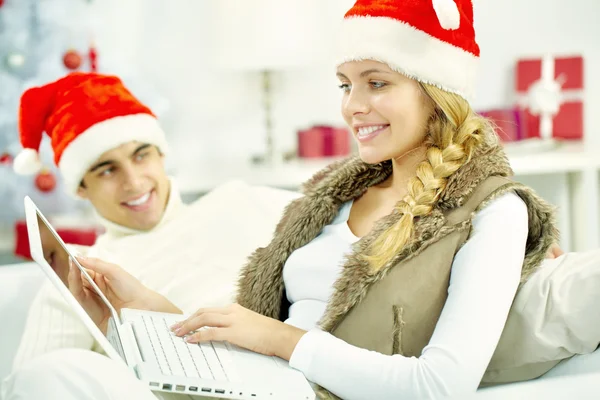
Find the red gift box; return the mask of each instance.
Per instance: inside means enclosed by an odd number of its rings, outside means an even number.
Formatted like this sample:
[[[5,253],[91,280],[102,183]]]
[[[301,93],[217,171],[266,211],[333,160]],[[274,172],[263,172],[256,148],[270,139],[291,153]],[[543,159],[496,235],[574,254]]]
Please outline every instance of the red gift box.
[[[494,123],[496,132],[502,142],[512,142],[521,140],[524,138],[528,137],[527,126],[522,122],[526,119],[525,110],[518,108],[514,108],[510,109],[495,109],[483,111],[480,111],[479,114],[489,119]]]
[[[328,126],[315,126],[308,129],[298,131],[298,156],[302,158],[309,158],[330,157],[345,156],[350,154],[351,140],[349,132],[346,128],[339,128]]]
[[[583,92],[584,86],[583,73],[583,57],[579,56],[572,57],[554,57],[554,79],[561,83],[560,106],[558,113],[552,118],[552,136],[557,139],[571,139],[581,140],[584,134],[583,125]],[[532,114],[529,109],[527,95],[532,85],[542,78],[542,58],[536,59],[522,59],[517,62],[516,71],[516,89],[519,100],[518,105],[525,110],[525,117],[522,123],[527,136],[522,138],[540,137],[540,116]]]
[[[94,244],[100,232],[100,229],[93,227],[55,227],[56,231],[65,243],[69,244],[89,246]],[[31,259],[27,225],[25,221],[17,221],[15,224],[15,248],[14,252],[15,256]]]

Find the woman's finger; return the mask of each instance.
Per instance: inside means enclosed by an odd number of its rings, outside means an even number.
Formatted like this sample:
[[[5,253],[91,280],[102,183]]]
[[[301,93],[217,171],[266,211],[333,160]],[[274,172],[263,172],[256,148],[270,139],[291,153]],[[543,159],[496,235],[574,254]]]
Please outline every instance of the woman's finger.
[[[199,309],[194,313],[184,320],[180,321],[175,324],[171,326],[171,330],[175,330],[179,328],[189,321],[201,315],[209,313],[212,314],[218,314],[227,315],[231,313],[230,307],[215,307],[213,308],[203,308]]]
[[[175,334],[178,336],[183,336],[193,331],[207,327],[226,327],[230,326],[231,319],[229,315],[219,314],[221,313],[206,313],[193,318],[187,320],[185,323],[175,330]]]
[[[226,306],[228,307],[221,307],[201,308],[199,309],[187,319],[197,316],[208,313],[216,313],[226,315],[230,314],[232,311],[231,306]]]
[[[196,343],[210,341],[227,341],[230,328],[214,327],[209,327],[211,328],[206,328],[194,333],[194,334],[187,336],[184,340],[189,343]]]
[[[557,244],[556,243],[553,247],[553,252],[555,257],[557,258],[565,254],[561,247]]]

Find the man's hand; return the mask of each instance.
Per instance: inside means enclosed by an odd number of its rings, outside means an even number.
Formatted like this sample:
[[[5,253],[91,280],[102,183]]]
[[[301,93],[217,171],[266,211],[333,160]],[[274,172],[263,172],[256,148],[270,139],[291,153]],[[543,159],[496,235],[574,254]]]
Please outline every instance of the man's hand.
[[[149,289],[133,276],[117,265],[105,262],[99,259],[78,257],[77,259],[80,263],[87,271],[111,304],[119,313],[122,308],[136,309],[170,313],[183,313],[178,308],[162,295]]]
[[[108,321],[110,317],[110,311],[92,287],[90,283],[81,273],[78,267],[74,265],[71,259],[69,261],[68,284],[69,289],[75,298],[77,300],[105,336],[107,332]],[[97,274],[95,282],[103,292],[106,287],[104,280]]]

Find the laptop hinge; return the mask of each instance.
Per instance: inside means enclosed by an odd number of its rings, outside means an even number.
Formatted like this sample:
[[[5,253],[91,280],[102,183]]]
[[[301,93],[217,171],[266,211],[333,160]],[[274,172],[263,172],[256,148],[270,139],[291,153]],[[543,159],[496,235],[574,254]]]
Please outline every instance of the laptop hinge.
[[[126,356],[121,340],[115,320],[111,316],[108,321],[107,336],[106,334],[107,339],[119,355],[125,362],[126,364],[130,364],[129,360]]]
[[[144,359],[140,349],[138,341],[136,337],[132,321],[126,321],[122,323],[120,331],[122,332],[122,335],[126,341],[126,349],[129,357],[127,362],[132,366],[136,366],[138,367],[144,363]]]

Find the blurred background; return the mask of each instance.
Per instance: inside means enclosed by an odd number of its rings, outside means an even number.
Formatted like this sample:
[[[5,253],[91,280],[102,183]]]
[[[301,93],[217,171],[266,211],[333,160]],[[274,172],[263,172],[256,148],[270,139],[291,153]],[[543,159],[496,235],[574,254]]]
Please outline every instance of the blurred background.
[[[340,116],[340,95],[332,57],[337,25],[353,0],[0,0],[0,265],[16,260],[14,249],[23,216],[22,197],[28,193],[45,213],[62,219],[64,226],[86,226],[93,223],[87,205],[64,195],[47,140],[41,151],[46,170],[34,177],[18,177],[12,172],[11,161],[20,149],[17,128],[18,101],[24,89],[52,81],[74,69],[119,74],[132,91],[155,111],[168,135],[172,155],[168,160],[169,171],[177,180],[188,202],[226,181],[237,178],[256,184],[293,189],[331,160],[353,152],[353,144]],[[482,56],[474,108],[496,121],[518,179],[529,184],[558,208],[561,244],[568,251],[600,247],[599,176],[600,127],[595,117],[600,105],[600,49],[599,0],[475,0],[475,25]],[[539,128],[543,117],[553,121],[549,132]],[[554,92],[552,82],[560,82],[559,90]]]

